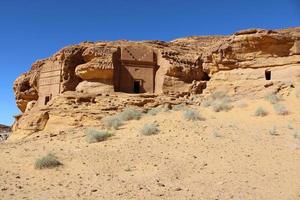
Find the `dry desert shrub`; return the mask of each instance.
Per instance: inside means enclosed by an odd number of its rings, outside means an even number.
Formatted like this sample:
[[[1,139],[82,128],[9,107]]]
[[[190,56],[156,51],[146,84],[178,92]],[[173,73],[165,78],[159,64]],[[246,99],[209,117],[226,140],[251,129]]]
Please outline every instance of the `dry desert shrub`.
[[[158,125],[154,123],[148,123],[150,124],[145,124],[140,131],[141,133],[142,134],[147,136],[150,135],[157,134],[159,132]]]
[[[288,124],[287,127],[288,129],[293,130],[295,128],[290,124]]]
[[[181,103],[181,104],[174,105],[172,106],[172,110],[176,111],[180,111],[185,109],[186,107],[186,105]]]
[[[220,138],[221,137],[220,133],[216,130],[213,131],[213,136],[217,138]]]
[[[109,129],[113,128],[113,129],[117,130],[119,127],[123,125],[123,121],[119,115],[115,115],[113,116],[107,117],[102,120],[104,124],[105,127]]]
[[[217,92],[212,93],[208,98],[203,101],[202,101],[201,105],[205,107],[207,107],[211,106],[215,112],[226,111],[230,110],[232,107],[231,102],[232,102],[230,98],[226,93],[226,92],[221,91],[217,91]]]
[[[48,153],[47,155],[43,157],[36,160],[35,164],[35,168],[37,169],[52,168],[62,165],[63,164],[59,161],[58,161],[57,157],[53,154],[52,153]]]
[[[158,107],[150,108],[152,109],[148,110],[147,114],[154,116],[158,114],[158,113],[162,111],[162,109],[159,105]]]
[[[161,105],[156,107],[149,109],[151,110],[148,110],[147,114],[154,116],[161,112],[168,112],[170,110],[167,105]]]
[[[296,139],[300,139],[300,134],[298,130],[293,130],[293,137]]]
[[[278,115],[288,115],[289,113],[289,112],[285,106],[281,104],[277,104],[279,103],[275,104],[274,103],[273,107],[275,111]]]
[[[89,143],[94,143],[103,141],[112,136],[112,134],[106,131],[99,131],[92,129],[88,129],[84,132],[86,132],[86,141]]]
[[[254,114],[256,116],[263,117],[267,115],[268,113],[264,108],[260,107],[258,108],[257,108]]]
[[[271,135],[277,136],[280,134],[278,134],[276,126],[273,126],[269,131],[270,136]]]
[[[197,110],[188,109],[184,111],[183,114],[184,118],[189,121],[204,120],[203,116],[202,118],[201,116]]]
[[[264,98],[266,99],[264,100],[266,100],[272,104],[276,104],[277,103],[281,100],[277,95],[275,92],[271,92],[267,94],[266,94]]]
[[[238,101],[235,103],[236,107],[243,108],[247,107],[249,105],[243,100],[239,100],[241,101]]]
[[[137,120],[141,118],[142,114],[142,112],[138,110],[131,108],[125,108],[124,111],[118,114],[121,117],[119,118],[125,121],[132,120]]]
[[[122,126],[124,121],[135,120],[133,119],[137,120],[141,118],[142,114],[142,112],[138,110],[131,108],[125,108],[124,111],[115,115],[103,118],[103,122],[105,127],[109,129],[113,128],[113,129],[117,130],[120,126]]]
[[[213,109],[215,112],[226,111],[230,110],[232,107],[233,106],[229,103],[231,102],[226,99],[220,99],[215,101],[214,101],[212,105]]]

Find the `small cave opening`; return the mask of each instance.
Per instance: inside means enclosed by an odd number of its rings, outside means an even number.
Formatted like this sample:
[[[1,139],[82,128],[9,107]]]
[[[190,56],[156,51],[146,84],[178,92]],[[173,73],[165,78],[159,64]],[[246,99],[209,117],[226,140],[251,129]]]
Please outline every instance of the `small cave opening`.
[[[29,81],[30,80],[26,80],[20,84],[19,87],[20,92],[24,92],[28,90],[30,90],[31,87]]]
[[[208,74],[204,72],[204,74],[202,78],[202,80],[207,81],[211,80],[210,79],[209,75]]]

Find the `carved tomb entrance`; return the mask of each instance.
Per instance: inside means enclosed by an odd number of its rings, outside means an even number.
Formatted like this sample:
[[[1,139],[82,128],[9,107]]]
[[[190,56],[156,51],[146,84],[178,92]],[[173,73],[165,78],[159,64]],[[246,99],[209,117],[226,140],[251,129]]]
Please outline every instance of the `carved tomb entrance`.
[[[157,63],[156,54],[152,49],[142,45],[134,45],[130,46],[125,46],[120,48],[115,52],[113,56],[114,64],[114,85],[115,91],[118,91],[132,93],[142,93],[146,92],[153,93],[155,92],[155,74],[157,70]]]

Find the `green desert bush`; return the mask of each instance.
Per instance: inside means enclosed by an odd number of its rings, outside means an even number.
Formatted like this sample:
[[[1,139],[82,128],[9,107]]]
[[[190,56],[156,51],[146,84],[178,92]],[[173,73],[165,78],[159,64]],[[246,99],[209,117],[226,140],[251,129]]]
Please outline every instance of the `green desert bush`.
[[[142,112],[133,108],[125,108],[124,111],[118,114],[121,117],[119,118],[125,121],[131,120],[135,120],[133,119],[137,120],[140,119],[142,115]]]
[[[276,104],[277,103],[281,100],[275,92],[269,92],[271,93],[266,94],[264,98],[266,99],[264,100],[266,100],[272,104]]]
[[[189,121],[204,120],[203,116],[202,118],[201,116],[197,110],[188,109],[184,111],[183,114],[184,118]]]
[[[202,101],[201,105],[205,107],[209,107],[211,106],[215,112],[226,111],[230,110],[232,108],[231,101],[230,97],[226,94],[226,92],[221,91],[217,91],[213,93],[208,97],[208,98]]]
[[[58,161],[57,157],[53,154],[52,153],[48,153],[47,155],[43,157],[36,160],[35,164],[35,168],[37,169],[52,168],[62,165],[63,164],[59,161]]]
[[[141,133],[141,134],[149,136],[148,135],[158,134],[157,133],[159,132],[158,125],[154,123],[147,123],[149,124],[145,124],[140,131]]]
[[[254,115],[256,116],[263,117],[267,115],[268,113],[264,108],[260,107],[258,107],[255,112]]]
[[[89,143],[94,143],[98,142],[103,141],[112,136],[112,134],[106,131],[98,131],[94,129],[87,129],[86,132],[86,141]]]
[[[281,104],[277,104],[279,103],[275,104],[274,103],[273,107],[275,111],[278,115],[288,115],[289,113],[289,112],[285,106]]]
[[[103,119],[104,126],[109,129],[113,128],[113,129],[117,130],[119,127],[123,125],[123,121],[119,115],[115,115],[113,116],[107,117]]]

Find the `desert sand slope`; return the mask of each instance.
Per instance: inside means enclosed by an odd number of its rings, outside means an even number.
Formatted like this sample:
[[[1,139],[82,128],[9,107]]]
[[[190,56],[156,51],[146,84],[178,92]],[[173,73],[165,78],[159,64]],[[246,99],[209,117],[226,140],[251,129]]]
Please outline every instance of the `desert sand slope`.
[[[299,98],[290,97],[282,102],[289,110],[291,114],[283,116],[275,114],[272,105],[264,100],[247,101],[248,106],[241,108],[237,106],[230,111],[217,113],[208,108],[192,106],[192,108],[199,111],[206,121],[186,121],[182,115],[183,111],[175,111],[161,112],[155,116],[145,115],[139,121],[135,120],[130,121],[116,131],[114,136],[103,142],[88,144],[85,140],[83,130],[68,130],[62,131],[58,134],[34,136],[18,142],[7,142],[0,144],[0,199],[170,199],[174,200],[191,199],[288,199],[292,200],[300,199],[300,117],[300,109]],[[52,151],[64,165],[54,169],[34,170],[35,160]],[[143,125],[149,122],[156,122],[159,126],[160,132],[155,135],[147,136],[141,135],[139,131]],[[257,117],[253,115],[258,106],[264,107],[269,113],[266,117]],[[269,134],[275,125],[276,135]]]

